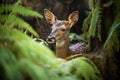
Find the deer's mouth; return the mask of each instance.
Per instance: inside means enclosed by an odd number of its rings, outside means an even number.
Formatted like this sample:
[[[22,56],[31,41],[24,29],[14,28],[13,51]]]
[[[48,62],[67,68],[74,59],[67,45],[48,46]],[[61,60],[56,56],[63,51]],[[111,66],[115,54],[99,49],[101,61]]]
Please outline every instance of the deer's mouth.
[[[53,38],[49,38],[51,39],[47,38],[47,42],[51,44],[55,43],[57,41]]]

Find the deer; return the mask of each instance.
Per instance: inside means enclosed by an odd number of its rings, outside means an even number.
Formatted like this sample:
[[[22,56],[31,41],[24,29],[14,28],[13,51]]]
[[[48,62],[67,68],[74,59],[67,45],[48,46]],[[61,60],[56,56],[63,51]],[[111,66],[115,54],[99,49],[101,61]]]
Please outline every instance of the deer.
[[[83,52],[84,54],[84,49],[86,45],[85,42],[79,42],[70,46],[69,47],[70,37],[69,39],[70,30],[75,23],[77,23],[77,22],[79,18],[79,13],[80,12],[76,11],[73,12],[69,15],[68,20],[58,20],[56,16],[50,11],[48,9],[44,9],[44,15],[47,22],[48,23],[52,25],[51,28],[52,28],[51,32],[48,36],[46,40],[48,43],[55,44],[56,55],[57,57],[67,59],[71,56],[78,55],[82,55]]]

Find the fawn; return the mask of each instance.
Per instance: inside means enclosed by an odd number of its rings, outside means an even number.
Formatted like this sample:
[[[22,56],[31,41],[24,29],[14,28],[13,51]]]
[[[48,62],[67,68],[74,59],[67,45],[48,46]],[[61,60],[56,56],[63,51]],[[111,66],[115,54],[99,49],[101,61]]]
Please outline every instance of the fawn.
[[[69,40],[70,42],[69,36],[70,30],[73,25],[78,21],[79,16],[79,12],[77,11],[72,12],[69,16],[68,19],[69,20],[58,20],[56,16],[50,11],[48,9],[44,9],[44,13],[46,20],[49,24],[52,24],[52,30],[48,37],[47,38],[47,42],[50,43],[55,43],[56,45],[56,55],[61,58],[66,58],[75,54],[82,54],[84,51],[84,47],[87,45],[83,42],[79,42],[69,47]]]

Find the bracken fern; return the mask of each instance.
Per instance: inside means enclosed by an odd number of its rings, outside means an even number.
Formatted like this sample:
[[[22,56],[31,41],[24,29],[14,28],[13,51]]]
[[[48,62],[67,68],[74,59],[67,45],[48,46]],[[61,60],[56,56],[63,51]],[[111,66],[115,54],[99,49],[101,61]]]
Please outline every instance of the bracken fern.
[[[20,5],[11,4],[13,5],[9,4],[1,4],[0,7],[1,8],[0,11],[0,25],[7,27],[11,27],[12,25],[12,27],[16,26],[21,29],[26,29],[27,30],[35,36],[38,36],[38,34],[34,31],[30,25],[17,15],[28,16],[30,16],[42,18],[42,15],[37,12],[34,11],[26,8]]]

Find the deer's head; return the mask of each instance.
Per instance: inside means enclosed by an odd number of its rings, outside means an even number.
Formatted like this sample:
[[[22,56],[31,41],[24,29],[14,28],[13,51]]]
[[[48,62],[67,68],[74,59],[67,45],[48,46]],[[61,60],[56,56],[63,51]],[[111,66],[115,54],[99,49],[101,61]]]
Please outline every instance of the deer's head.
[[[67,38],[69,37],[69,33],[71,28],[78,20],[79,16],[79,12],[77,11],[72,12],[69,16],[68,19],[69,20],[58,20],[56,16],[51,12],[47,9],[45,9],[44,12],[45,17],[48,23],[49,23],[53,26],[51,26],[52,30],[48,37],[47,38],[48,43],[57,43],[55,42],[59,43],[62,42]]]

